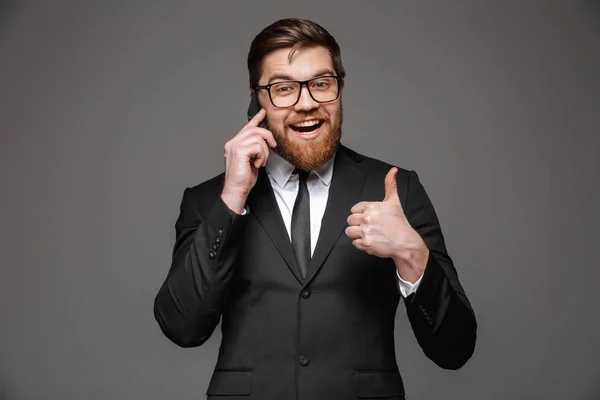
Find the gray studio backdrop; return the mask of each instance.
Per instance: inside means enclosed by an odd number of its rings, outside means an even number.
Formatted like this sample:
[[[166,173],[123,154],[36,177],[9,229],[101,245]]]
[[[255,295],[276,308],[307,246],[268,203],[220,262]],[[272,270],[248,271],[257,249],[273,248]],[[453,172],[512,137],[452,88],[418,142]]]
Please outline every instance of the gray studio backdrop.
[[[0,1],[0,257],[0,398],[9,400],[196,399],[203,399],[220,343],[220,329],[202,348],[180,349],[162,335],[152,315],[153,299],[169,268],[176,219],[183,190],[223,171],[222,145],[244,125],[248,96],[245,58],[252,38],[266,25],[284,16],[308,17],[322,24],[338,39],[347,72],[343,142],[358,151],[418,172],[439,214],[450,251],[479,320],[479,341],[474,357],[461,371],[443,371],[423,356],[409,326],[402,304],[397,315],[397,356],[410,399],[600,399],[600,350],[598,238],[599,210],[598,165],[600,121],[600,5],[593,1],[306,1],[291,3],[280,1],[203,2],[199,1]]]

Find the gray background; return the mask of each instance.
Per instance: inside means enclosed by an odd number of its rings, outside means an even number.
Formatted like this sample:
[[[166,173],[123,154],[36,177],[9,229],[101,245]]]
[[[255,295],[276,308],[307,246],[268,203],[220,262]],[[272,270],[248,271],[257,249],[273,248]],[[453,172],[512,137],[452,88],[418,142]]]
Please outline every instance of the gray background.
[[[397,319],[397,355],[410,399],[600,399],[600,327],[596,293],[600,276],[597,259],[599,211],[598,166],[600,119],[600,7],[598,1],[328,1],[242,1],[238,2],[162,1],[0,1],[0,161],[1,165],[0,248],[0,399],[201,399],[216,360],[220,331],[200,348],[180,349],[163,337],[152,315],[153,299],[169,268],[176,219],[183,190],[221,172],[223,144],[244,124],[248,97],[245,57],[253,36],[279,17],[309,17],[325,26],[339,41],[347,73],[343,143],[363,153],[417,171],[437,208],[450,251],[479,320],[479,342],[473,359],[460,371],[442,371],[420,352],[401,305]]]

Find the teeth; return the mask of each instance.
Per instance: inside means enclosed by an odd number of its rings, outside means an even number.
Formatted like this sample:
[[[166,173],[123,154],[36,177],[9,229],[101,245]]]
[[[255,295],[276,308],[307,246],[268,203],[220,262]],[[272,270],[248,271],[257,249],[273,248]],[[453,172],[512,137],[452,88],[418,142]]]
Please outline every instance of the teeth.
[[[299,127],[309,127],[314,126],[319,124],[319,122],[318,120],[314,120],[312,121],[308,121],[302,122],[298,124],[294,124],[294,126]]]

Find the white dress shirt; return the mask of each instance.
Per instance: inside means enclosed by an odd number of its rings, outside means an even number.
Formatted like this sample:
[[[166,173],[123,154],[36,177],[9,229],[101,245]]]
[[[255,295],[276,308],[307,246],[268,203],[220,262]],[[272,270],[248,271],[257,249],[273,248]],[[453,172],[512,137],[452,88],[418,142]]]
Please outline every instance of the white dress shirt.
[[[265,167],[288,234],[291,241],[291,224],[293,208],[299,188],[299,175],[293,175],[294,166],[271,150]],[[311,254],[314,252],[320,231],[321,223],[327,203],[329,190],[333,174],[333,158],[324,165],[310,173],[307,179],[307,185],[309,193],[310,203]],[[402,296],[406,297],[416,291],[421,279],[414,284],[401,279],[397,271],[399,289]]]

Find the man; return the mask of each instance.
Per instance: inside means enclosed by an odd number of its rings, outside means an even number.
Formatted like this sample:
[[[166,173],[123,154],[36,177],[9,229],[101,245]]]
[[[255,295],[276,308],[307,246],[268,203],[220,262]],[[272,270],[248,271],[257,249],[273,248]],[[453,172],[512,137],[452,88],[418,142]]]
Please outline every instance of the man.
[[[340,145],[344,80],[339,45],[324,28],[308,20],[290,19],[275,22],[254,38],[248,57],[251,93],[263,107],[225,146],[225,173],[184,192],[176,227],[176,238],[171,269],[155,300],[155,316],[164,334],[181,347],[200,346],[209,338],[222,317],[222,339],[218,361],[207,392],[209,399],[305,399],[318,400],[366,398],[404,399],[404,388],[395,357],[394,320],[399,298],[403,298],[414,334],[427,357],[443,368],[459,369],[473,354],[476,338],[476,319],[447,252],[436,213],[416,173],[359,154]]]

